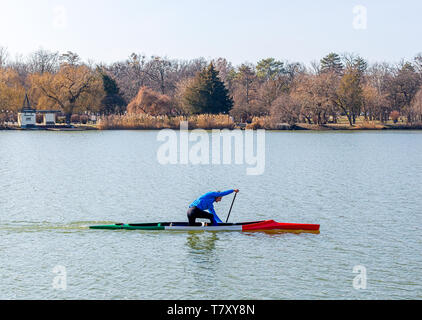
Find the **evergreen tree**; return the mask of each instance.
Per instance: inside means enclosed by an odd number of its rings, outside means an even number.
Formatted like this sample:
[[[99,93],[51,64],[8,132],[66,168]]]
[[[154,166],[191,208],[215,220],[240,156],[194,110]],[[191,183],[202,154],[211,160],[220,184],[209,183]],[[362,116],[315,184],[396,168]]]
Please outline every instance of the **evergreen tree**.
[[[363,59],[364,58],[358,57],[354,60],[354,64],[353,67],[358,71],[361,76],[365,73],[368,68],[368,63]]]
[[[118,113],[123,114],[125,110],[126,102],[120,93],[120,90],[115,80],[106,74],[102,72],[102,77],[104,90],[106,94],[102,101],[102,106],[101,111],[105,114],[109,114]]]
[[[344,66],[339,55],[335,53],[330,53],[321,60],[321,72],[333,72],[339,74],[341,74],[344,68]]]
[[[258,78],[259,78],[265,81],[274,80],[281,76],[282,74],[286,73],[285,67],[283,62],[275,60],[274,58],[268,58],[259,61],[256,68]]]
[[[229,93],[223,82],[219,77],[219,72],[215,69],[212,63],[209,66],[197,75],[192,83],[186,90],[183,99],[189,111],[194,114],[217,114],[229,112],[233,105],[233,101],[229,94]]]

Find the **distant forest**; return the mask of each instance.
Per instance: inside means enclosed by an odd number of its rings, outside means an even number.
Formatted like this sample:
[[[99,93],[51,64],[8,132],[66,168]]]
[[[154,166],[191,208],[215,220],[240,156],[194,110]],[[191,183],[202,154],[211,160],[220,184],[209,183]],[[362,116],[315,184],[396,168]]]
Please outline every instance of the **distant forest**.
[[[25,57],[11,58],[7,48],[0,47],[0,122],[13,121],[21,108],[26,92],[34,109],[60,110],[69,122],[74,114],[85,115],[94,114],[103,116],[141,114],[152,116],[184,116],[204,114],[229,114],[238,122],[250,122],[255,117],[270,117],[278,122],[292,124],[303,123],[320,125],[337,122],[340,117],[346,118],[351,127],[359,116],[366,120],[385,122],[391,120],[395,122],[400,118],[409,123],[422,122],[422,54],[418,54],[411,61],[404,60],[394,64],[382,62],[370,64],[359,55],[331,53],[307,66],[302,63],[267,58],[254,63],[245,63],[235,66],[223,57],[209,61],[203,58],[191,60],[179,60],[133,53],[126,60],[108,64],[96,63],[92,61],[83,62],[75,52],[61,53],[41,49]]]

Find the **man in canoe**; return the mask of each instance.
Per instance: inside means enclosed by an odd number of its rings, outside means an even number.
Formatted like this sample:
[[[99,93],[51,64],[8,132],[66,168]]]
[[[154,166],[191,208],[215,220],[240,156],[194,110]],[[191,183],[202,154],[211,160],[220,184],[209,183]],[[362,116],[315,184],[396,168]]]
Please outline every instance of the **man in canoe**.
[[[187,214],[189,221],[189,225],[194,225],[197,218],[204,219],[209,219],[213,225],[217,225],[218,223],[222,223],[221,219],[217,215],[214,209],[213,202],[220,202],[224,196],[226,196],[234,192],[237,193],[240,191],[237,189],[233,190],[229,190],[222,192],[211,192],[207,193],[196,200],[190,205]],[[210,210],[208,212],[204,210]]]

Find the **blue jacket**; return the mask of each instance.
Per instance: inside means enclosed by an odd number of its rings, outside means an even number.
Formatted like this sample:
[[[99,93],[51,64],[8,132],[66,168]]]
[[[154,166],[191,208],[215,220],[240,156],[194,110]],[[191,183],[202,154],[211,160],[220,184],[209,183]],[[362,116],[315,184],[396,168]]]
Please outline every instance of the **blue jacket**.
[[[189,208],[196,207],[201,210],[209,210],[209,212],[213,214],[215,222],[220,223],[222,223],[221,219],[218,217],[214,209],[213,203],[217,197],[223,197],[228,195],[234,192],[234,190],[227,190],[229,191],[219,192],[210,192],[202,196],[193,202],[189,207]]]

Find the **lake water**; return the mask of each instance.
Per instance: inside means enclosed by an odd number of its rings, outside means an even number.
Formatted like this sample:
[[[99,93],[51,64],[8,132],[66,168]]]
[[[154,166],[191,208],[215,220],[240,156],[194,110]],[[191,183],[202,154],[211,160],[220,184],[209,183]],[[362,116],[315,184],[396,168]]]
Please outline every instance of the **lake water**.
[[[411,131],[335,132],[266,132],[266,173],[258,176],[246,175],[246,165],[160,165],[157,160],[157,131],[56,132],[0,131],[0,299],[422,299],[422,132]],[[234,205],[231,217],[232,222],[272,219],[282,222],[321,224],[321,234],[210,233],[119,231],[89,230],[88,225],[121,222],[185,221],[188,205],[198,196],[212,190],[223,190],[236,187],[241,190]],[[224,220],[230,207],[232,195],[215,205],[217,211]]]

